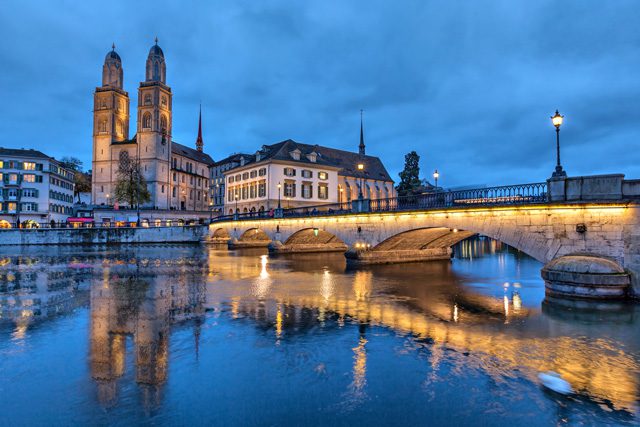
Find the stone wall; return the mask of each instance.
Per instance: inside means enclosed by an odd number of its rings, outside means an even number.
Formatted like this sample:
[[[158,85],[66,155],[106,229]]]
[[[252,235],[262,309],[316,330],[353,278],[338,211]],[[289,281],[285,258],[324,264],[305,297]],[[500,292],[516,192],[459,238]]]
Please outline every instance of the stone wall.
[[[186,226],[184,227],[122,228],[91,228],[69,229],[16,229],[0,230],[0,245],[56,245],[79,244],[109,244],[132,243],[180,243],[199,242],[207,237],[207,226]]]

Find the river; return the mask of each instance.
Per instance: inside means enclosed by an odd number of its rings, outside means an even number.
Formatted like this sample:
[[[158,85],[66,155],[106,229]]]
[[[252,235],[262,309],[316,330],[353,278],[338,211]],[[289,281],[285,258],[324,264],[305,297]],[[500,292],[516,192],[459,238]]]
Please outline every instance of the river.
[[[451,261],[351,268],[341,254],[268,257],[263,250],[230,251],[215,245],[177,245],[30,247],[0,249],[0,425],[305,425],[391,426],[396,425],[638,425],[640,414],[640,307],[633,304],[601,304],[545,299],[539,261],[491,239],[479,237],[458,243]],[[537,378],[539,371],[555,370],[570,382],[576,394],[564,397],[542,389]]]

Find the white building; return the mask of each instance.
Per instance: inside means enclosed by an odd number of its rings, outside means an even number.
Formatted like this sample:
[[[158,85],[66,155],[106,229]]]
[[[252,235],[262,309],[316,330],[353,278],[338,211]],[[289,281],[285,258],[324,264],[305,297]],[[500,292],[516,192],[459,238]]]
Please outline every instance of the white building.
[[[379,158],[365,155],[362,140],[359,154],[315,145],[301,144],[290,139],[276,144],[263,146],[255,155],[243,164],[224,172],[226,191],[224,210],[225,214],[267,211],[278,207],[289,208],[344,203],[358,198],[361,186],[364,198],[377,199],[395,197],[393,182]],[[362,169],[358,169],[358,164],[362,164]]]
[[[61,163],[39,151],[35,150],[0,148],[0,227],[4,228],[13,227],[18,223],[23,227],[32,227],[53,221],[57,223],[63,222],[73,213],[74,181],[74,172],[67,168],[63,167]]]

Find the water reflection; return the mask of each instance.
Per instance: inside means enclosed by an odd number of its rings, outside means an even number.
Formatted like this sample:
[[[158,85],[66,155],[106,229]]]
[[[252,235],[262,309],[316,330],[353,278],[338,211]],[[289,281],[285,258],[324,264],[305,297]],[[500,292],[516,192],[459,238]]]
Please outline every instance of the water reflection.
[[[528,411],[538,411],[550,402],[569,407],[562,416],[576,417],[586,404],[595,406],[588,415],[624,423],[637,415],[640,375],[638,306],[598,306],[543,299],[544,292],[536,261],[488,239],[465,240],[456,249],[457,261],[381,266],[349,270],[341,255],[310,255],[270,259],[262,250],[228,251],[210,246],[154,246],[119,248],[44,248],[2,257],[0,272],[0,351],[12,358],[12,347],[28,340],[31,328],[46,336],[56,337],[53,325],[60,316],[76,319],[78,307],[88,307],[88,375],[95,386],[95,401],[102,407],[117,411],[134,383],[145,414],[167,411],[165,391],[182,378],[171,379],[172,363],[185,376],[196,368],[185,361],[188,352],[199,362],[203,351],[217,360],[235,342],[233,336],[247,324],[268,341],[239,347],[244,363],[266,363],[251,356],[261,348],[274,348],[270,356],[278,360],[278,351],[312,351],[325,345],[335,349],[320,361],[304,356],[316,376],[342,390],[340,408],[347,411],[368,405],[373,396],[395,391],[375,389],[407,364],[406,354],[421,360],[421,369],[427,369],[421,388],[411,394],[418,403],[422,392],[437,397],[438,384],[452,380],[469,382],[467,393],[488,393],[496,400],[515,398],[510,393],[532,396]],[[539,392],[535,375],[542,370],[555,370],[569,380],[583,403],[560,402]],[[288,367],[284,373],[292,379],[288,393],[294,394],[318,384],[306,377],[296,377],[296,369]],[[189,344],[172,347],[172,335],[187,330],[193,336]],[[385,351],[391,352],[386,365],[371,363],[371,356]],[[392,331],[395,341],[380,348],[382,331]],[[211,342],[207,336],[224,327],[223,341]],[[480,374],[494,386],[484,390],[474,382]],[[334,372],[342,369],[349,372],[346,385]],[[65,381],[52,371],[50,381]],[[264,372],[267,381],[278,382]],[[481,404],[474,410],[485,411]]]

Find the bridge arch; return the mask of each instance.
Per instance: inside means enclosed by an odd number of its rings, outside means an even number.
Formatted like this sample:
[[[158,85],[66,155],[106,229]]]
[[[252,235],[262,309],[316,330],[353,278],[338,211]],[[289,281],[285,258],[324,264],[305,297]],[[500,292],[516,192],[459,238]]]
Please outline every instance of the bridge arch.
[[[447,227],[425,227],[401,232],[389,237],[372,248],[373,251],[408,250],[421,250],[435,248],[447,248],[478,233],[470,231],[446,228]]]
[[[238,240],[244,242],[265,241],[269,241],[271,240],[267,233],[260,228],[254,227],[255,228],[250,228],[243,232]]]
[[[329,252],[345,252],[348,248],[347,244],[336,235],[323,229],[316,227],[306,227],[292,233],[284,242],[284,244],[276,244],[271,246],[270,251],[278,253],[294,253]]]
[[[211,240],[221,242],[226,242],[231,238],[230,234],[226,228],[216,228],[211,234]]]

